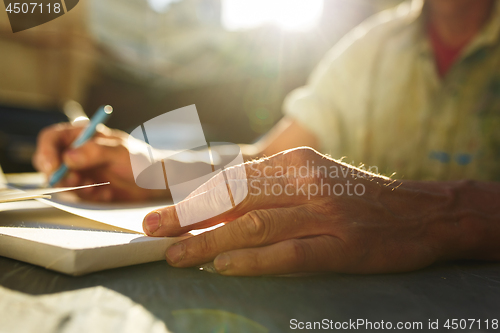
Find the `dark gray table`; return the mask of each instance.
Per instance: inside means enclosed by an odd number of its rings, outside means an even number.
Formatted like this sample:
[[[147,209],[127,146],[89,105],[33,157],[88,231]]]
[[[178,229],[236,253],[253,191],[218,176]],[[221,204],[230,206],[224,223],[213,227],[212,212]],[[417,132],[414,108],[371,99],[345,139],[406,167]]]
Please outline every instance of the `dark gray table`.
[[[295,277],[234,278],[215,275],[195,269],[177,269],[168,266],[166,262],[158,262],[100,272],[81,277],[70,277],[28,264],[0,257],[0,299],[0,331],[6,327],[41,332],[86,332],[85,328],[105,329],[100,331],[164,332],[163,322],[171,332],[289,332],[291,319],[304,322],[320,321],[326,319],[341,322],[360,319],[376,322],[422,322],[425,332],[429,321],[439,320],[440,331],[451,331],[442,327],[447,319],[480,319],[482,324],[459,331],[500,331],[500,329],[486,329],[484,320],[500,319],[500,263],[461,262],[435,266],[413,273],[368,276],[335,274]]]

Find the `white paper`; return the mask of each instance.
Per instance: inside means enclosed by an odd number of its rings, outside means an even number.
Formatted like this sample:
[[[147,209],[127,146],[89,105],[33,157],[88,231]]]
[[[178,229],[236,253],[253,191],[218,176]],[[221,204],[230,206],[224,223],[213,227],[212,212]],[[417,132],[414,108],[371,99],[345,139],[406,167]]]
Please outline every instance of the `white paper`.
[[[0,189],[0,201],[6,198],[15,199],[15,201],[0,203],[0,255],[30,263],[71,275],[80,275],[101,270],[160,260],[164,260],[166,248],[180,238],[158,237],[148,237],[143,234],[142,221],[146,214],[152,210],[168,205],[169,203],[144,204],[140,205],[128,204],[92,204],[75,201],[65,201],[64,196],[71,197],[70,193],[60,192],[74,190],[82,187],[74,188],[40,189],[26,191],[5,189]],[[16,201],[29,196],[45,195],[48,193],[57,193],[52,200],[39,199],[30,201]]]
[[[0,203],[18,201],[27,200],[46,197],[50,194],[80,189],[97,186],[106,185],[111,184],[108,182],[106,183],[96,184],[74,187],[45,188],[39,189],[19,190],[21,189],[5,189],[0,192]]]
[[[80,275],[101,270],[155,261],[164,260],[167,247],[180,239],[177,238],[157,237],[148,237],[135,234],[98,231],[63,229],[49,229],[14,227],[0,227],[0,255],[27,262],[53,270],[72,275]]]
[[[82,217],[131,231],[143,233],[142,223],[145,216],[151,211],[168,206],[172,203],[170,202],[152,204],[141,204],[143,205],[120,203],[122,204],[97,204],[65,201],[55,197],[53,200],[37,199],[39,201],[56,208]]]
[[[101,221],[106,215],[106,224],[85,218],[47,205],[48,199],[44,203],[35,200],[31,201],[5,203],[0,206],[4,210],[0,212],[0,255],[34,264],[53,270],[72,275],[80,275],[101,270],[160,260],[164,260],[166,248],[180,238],[158,237],[148,237],[142,234],[142,220],[144,216],[154,206],[133,206],[126,208],[121,205],[105,205],[67,204],[59,203],[59,207],[79,212],[83,215],[92,215]],[[113,225],[120,225],[124,216],[139,234]],[[90,208],[87,212],[85,206]]]

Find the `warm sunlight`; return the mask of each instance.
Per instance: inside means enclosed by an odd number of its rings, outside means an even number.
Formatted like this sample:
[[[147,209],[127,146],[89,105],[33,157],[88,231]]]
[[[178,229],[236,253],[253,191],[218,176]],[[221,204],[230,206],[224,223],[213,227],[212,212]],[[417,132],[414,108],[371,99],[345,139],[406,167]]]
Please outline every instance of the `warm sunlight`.
[[[148,0],[148,2],[150,6],[154,11],[159,12],[164,12],[168,9],[171,4],[177,2],[181,0]]]
[[[229,30],[236,30],[240,29],[253,28],[266,23],[275,24],[284,29],[291,30],[306,30],[313,27],[317,22],[321,15],[323,7],[323,0],[222,0],[222,22],[224,27]]]

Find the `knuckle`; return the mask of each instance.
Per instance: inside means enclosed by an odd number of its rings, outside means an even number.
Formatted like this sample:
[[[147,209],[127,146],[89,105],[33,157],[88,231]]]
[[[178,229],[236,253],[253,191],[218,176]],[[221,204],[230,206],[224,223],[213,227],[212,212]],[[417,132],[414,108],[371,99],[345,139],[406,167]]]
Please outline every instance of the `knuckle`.
[[[264,243],[268,237],[269,231],[266,221],[266,212],[262,210],[254,210],[244,215],[240,222],[238,225],[240,233],[246,240],[250,240],[254,242],[260,243]]]
[[[293,154],[298,156],[300,158],[305,159],[309,159],[313,158],[317,156],[317,152],[313,149],[309,147],[301,147],[291,152],[293,153]]]
[[[165,228],[168,229],[173,229],[180,228],[179,218],[177,213],[177,209],[172,209],[171,207],[167,207],[167,208],[159,210],[160,220],[160,225]]]
[[[214,249],[213,233],[211,232],[207,232],[203,234],[202,234],[199,240],[199,247],[201,252],[199,253],[211,253],[213,252],[215,248]]]

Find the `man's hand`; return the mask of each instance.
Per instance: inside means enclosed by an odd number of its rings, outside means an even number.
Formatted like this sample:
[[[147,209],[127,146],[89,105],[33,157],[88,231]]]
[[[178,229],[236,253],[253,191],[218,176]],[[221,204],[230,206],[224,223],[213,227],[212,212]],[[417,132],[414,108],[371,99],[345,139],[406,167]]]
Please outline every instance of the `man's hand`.
[[[379,273],[412,271],[442,260],[464,258],[499,259],[498,215],[481,199],[482,190],[477,183],[465,182],[452,183],[406,182],[402,184],[380,176],[368,173],[328,158],[309,148],[300,148],[280,153],[269,158],[240,165],[225,171],[230,175],[242,174],[237,168],[245,168],[249,195],[236,207],[213,218],[185,227],[180,226],[178,212],[217,205],[221,198],[214,186],[223,180],[219,174],[177,205],[149,213],[144,220],[144,230],[150,236],[177,236],[192,229],[203,228],[226,222],[224,226],[184,240],[168,248],[166,255],[168,263],[177,267],[189,267],[213,261],[216,270],[223,275],[263,275],[318,271],[331,271],[353,273]],[[482,221],[475,220],[473,211],[467,209],[464,197],[458,194],[472,185],[476,190],[476,205],[482,205]],[[482,226],[483,222],[491,223],[494,219],[497,234],[490,234]],[[230,176],[229,181],[239,181]],[[494,194],[499,198],[497,189]]]
[[[99,126],[97,131],[93,138],[79,148],[71,150],[70,146],[84,128],[64,123],[51,126],[43,130],[38,137],[37,150],[33,157],[33,164],[35,168],[49,176],[64,162],[70,170],[57,186],[76,186],[110,181],[109,186],[93,187],[77,191],[74,193],[85,199],[95,201],[134,201],[150,199],[167,195],[166,190],[148,190],[138,187],[134,182],[127,143],[127,134],[118,130],[112,130],[104,126]]]

